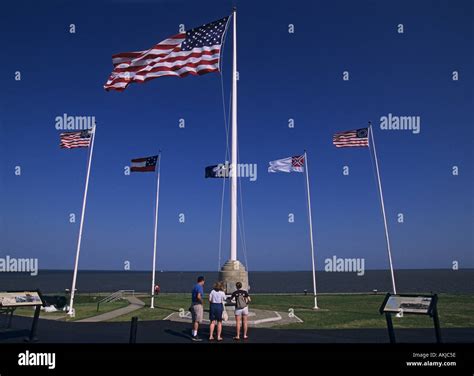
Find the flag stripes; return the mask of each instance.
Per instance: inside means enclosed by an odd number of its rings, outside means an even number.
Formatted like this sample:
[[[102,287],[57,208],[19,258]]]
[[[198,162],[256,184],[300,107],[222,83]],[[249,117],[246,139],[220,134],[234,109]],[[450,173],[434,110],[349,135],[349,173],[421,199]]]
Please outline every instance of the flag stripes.
[[[156,166],[158,159],[158,155],[153,156],[141,158],[133,159],[131,161],[131,172],[151,172],[155,171]]]
[[[337,148],[346,147],[368,147],[368,128],[361,128],[363,129],[352,130],[338,133],[334,134],[333,139],[333,143]]]
[[[89,147],[91,141],[92,131],[88,130],[76,132],[65,132],[60,134],[60,147],[69,149],[76,148],[85,147]]]
[[[144,51],[126,52],[113,55],[112,60],[114,69],[104,87],[107,91],[111,90],[122,91],[131,83],[142,83],[155,78],[166,76],[173,76],[184,77],[188,75],[200,75],[211,72],[215,72],[219,70],[221,48],[229,17],[224,18],[182,33],[177,34],[166,39],[149,49]]]

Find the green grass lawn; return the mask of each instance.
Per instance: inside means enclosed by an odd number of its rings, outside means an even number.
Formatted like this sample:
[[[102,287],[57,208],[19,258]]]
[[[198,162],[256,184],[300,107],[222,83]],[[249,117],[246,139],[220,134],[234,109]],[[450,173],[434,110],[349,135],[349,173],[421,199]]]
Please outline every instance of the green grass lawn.
[[[101,304],[99,312],[97,312],[97,302],[103,298],[103,296],[81,295],[77,294],[75,297],[74,305],[76,313],[75,317],[71,319],[67,316],[67,312],[61,311],[46,313],[48,312],[41,311],[40,318],[56,318],[60,320],[75,321],[94,316],[110,311],[124,307],[130,304],[125,300],[121,300],[109,303]],[[34,309],[30,307],[16,308],[15,315],[32,317],[34,313]]]
[[[252,296],[252,302],[249,308],[277,311],[290,314],[292,312],[305,322],[278,326],[281,329],[337,329],[372,328],[386,328],[385,317],[379,314],[378,310],[385,295],[362,294],[332,295],[319,295],[318,301],[321,311],[312,311],[313,300],[312,296],[296,295],[275,295],[259,294]],[[438,307],[441,328],[453,328],[474,327],[474,296],[466,294],[439,294]],[[149,309],[150,299],[147,295],[138,298],[145,302],[146,306],[129,314],[118,317],[112,321],[129,321],[133,316],[137,316],[140,320],[161,320],[174,312],[179,312],[180,308],[187,312],[190,304],[190,294],[160,294],[155,300],[155,309]],[[66,312],[45,313],[41,311],[41,317],[60,317],[64,320],[78,320],[90,317],[126,306],[128,302],[123,300],[101,305],[99,313],[97,310],[97,302],[104,296],[77,295],[75,301],[76,315],[74,319],[65,318]],[[402,318],[393,317],[394,327],[399,328],[429,328],[434,326],[432,320],[426,316],[406,315]],[[27,316],[33,316],[33,309],[24,307],[16,310],[16,314]]]
[[[313,298],[308,296],[273,296],[263,295],[254,297],[252,307],[287,312],[292,308],[297,316],[303,320],[304,324],[290,324],[280,328],[330,329],[369,328],[386,328],[385,317],[378,312],[384,297],[380,295],[323,295],[318,298],[318,304],[322,311],[316,312],[312,310]],[[441,327],[445,328],[464,327],[474,327],[474,300],[472,295],[450,295],[440,294],[438,302],[438,309]],[[392,317],[395,328],[410,328],[433,327],[433,321],[427,316],[406,315],[402,318]]]
[[[114,319],[111,321],[130,321],[132,317],[137,316],[141,320],[161,320],[175,312],[179,312],[180,309],[187,311],[190,305],[190,294],[160,294],[156,299],[155,297],[154,309],[149,308],[151,298],[147,296],[143,297],[138,295],[136,296],[145,303],[145,307],[141,309]]]
[[[378,310],[384,298],[384,295],[322,295],[317,298],[321,311],[312,311],[313,300],[312,296],[296,295],[253,295],[250,308],[255,308],[290,313],[290,309],[305,322],[279,326],[282,329],[326,329],[375,328],[386,328],[385,317],[379,314]],[[470,295],[439,294],[438,309],[441,328],[474,327],[474,297]],[[146,303],[146,307],[129,314],[113,320],[115,321],[129,321],[133,316],[137,316],[140,320],[159,320],[181,309],[187,310],[190,302],[190,294],[162,294],[155,301],[155,309],[149,309],[150,299],[146,297],[141,299]],[[406,315],[402,318],[393,317],[394,327],[399,328],[410,328],[433,327],[433,321],[427,316]]]

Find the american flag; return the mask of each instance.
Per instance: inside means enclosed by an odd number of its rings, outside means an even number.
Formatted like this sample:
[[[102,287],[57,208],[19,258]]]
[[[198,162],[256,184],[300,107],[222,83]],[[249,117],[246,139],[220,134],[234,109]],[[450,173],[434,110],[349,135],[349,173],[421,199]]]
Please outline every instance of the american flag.
[[[112,56],[114,69],[104,87],[107,91],[111,90],[122,91],[132,82],[142,83],[154,78],[165,76],[173,76],[184,77],[188,75],[200,75],[210,72],[214,72],[219,70],[221,47],[227,27],[229,16],[224,18],[170,37],[159,43],[148,50],[142,51],[120,53]]]
[[[141,158],[133,159],[131,161],[131,171],[134,172],[151,172],[155,171],[156,166],[158,158],[157,154],[154,156]]]
[[[60,147],[69,149],[73,148],[88,147],[90,146],[91,138],[93,131],[91,130],[84,130],[77,132],[65,132],[60,134]]]
[[[347,131],[334,134],[333,139],[333,143],[337,148],[346,147],[368,147],[368,128],[362,128],[360,129]]]

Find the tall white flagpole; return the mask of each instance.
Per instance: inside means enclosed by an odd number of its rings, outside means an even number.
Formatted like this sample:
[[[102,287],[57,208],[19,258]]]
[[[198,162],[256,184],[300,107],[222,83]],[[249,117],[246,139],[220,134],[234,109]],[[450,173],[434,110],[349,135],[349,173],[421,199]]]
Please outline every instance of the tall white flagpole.
[[[314,301],[314,305],[313,309],[319,309],[317,302],[317,293],[316,282],[315,267],[314,244],[313,238],[312,217],[311,201],[310,194],[309,176],[308,167],[308,163],[307,154],[305,150],[304,157],[305,162],[306,184],[307,191],[308,211],[309,224],[310,234],[311,253],[312,259],[312,275],[313,279]]]
[[[72,287],[70,293],[70,299],[69,310],[67,314],[71,317],[75,317],[75,311],[73,306],[75,293],[77,276],[79,259],[80,253],[82,236],[86,205],[90,173],[95,139],[96,127],[94,123],[92,130],[92,137],[89,156],[87,171],[83,201],[79,233],[76,254],[74,271],[73,276]]]
[[[237,195],[238,174],[237,135],[237,36],[236,29],[237,25],[236,16],[236,10],[234,7],[233,12],[233,59],[232,82],[232,139],[231,162],[232,166],[231,183],[231,245],[230,260],[233,261],[237,260]]]
[[[373,149],[374,156],[378,183],[379,194],[380,198],[383,217],[385,230],[385,235],[388,253],[389,262],[391,273],[392,285],[394,294],[397,294],[395,280],[393,265],[392,260],[391,249],[388,228],[385,210],[381,181],[379,170],[377,154],[376,149],[372,127],[371,123],[369,121],[369,131],[371,135],[371,142]]]
[[[152,282],[151,299],[151,303],[150,308],[154,309],[154,303],[155,293],[154,289],[155,285],[156,253],[157,245],[157,237],[158,219],[159,197],[160,186],[161,164],[161,150],[158,156],[158,165],[157,182],[156,197],[155,214],[154,237],[153,261],[152,272]]]

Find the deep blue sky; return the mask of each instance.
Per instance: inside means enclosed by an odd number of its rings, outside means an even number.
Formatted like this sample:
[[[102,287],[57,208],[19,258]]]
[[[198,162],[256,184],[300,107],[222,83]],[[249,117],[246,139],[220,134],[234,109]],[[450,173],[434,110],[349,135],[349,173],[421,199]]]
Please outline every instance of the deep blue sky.
[[[317,263],[321,268],[326,257],[365,257],[367,269],[387,268],[387,261],[382,219],[368,148],[336,150],[331,141],[333,132],[363,127],[369,119],[377,126],[382,115],[421,115],[421,134],[375,129],[396,268],[449,268],[456,259],[462,268],[473,267],[473,21],[472,1],[258,1],[238,3],[239,109],[240,161],[259,165],[257,182],[242,181],[249,266],[250,270],[310,270],[310,255],[303,174],[266,174],[268,161],[309,151]],[[3,2],[0,18],[1,57],[0,64],[0,179],[0,255],[39,258],[40,268],[73,268],[79,221],[70,225],[68,215],[73,211],[79,220],[86,168],[86,149],[61,150],[54,119],[61,114],[96,116],[98,126],[80,265],[83,269],[122,269],[124,261],[129,259],[133,271],[150,269],[152,250],[154,176],[150,174],[123,175],[123,168],[131,158],[152,155],[163,149],[158,255],[159,270],[213,270],[217,269],[221,180],[204,180],[204,166],[221,162],[226,148],[219,74],[197,77],[163,78],[130,87],[123,93],[105,92],[102,87],[112,69],[111,54],[145,49],[177,32],[179,23],[191,28],[230,14],[231,1],[140,1],[80,2]],[[230,90],[230,37],[223,56],[226,103]],[[228,209],[226,208],[223,259],[228,255]],[[350,82],[342,81],[342,71],[350,71]],[[296,129],[288,129],[288,118],[295,118]],[[350,176],[342,176],[343,165],[350,165]],[[451,174],[452,165],[459,165],[459,177]],[[22,176],[14,176],[15,165],[22,166]],[[450,79],[453,70],[459,71],[459,82]],[[397,34],[396,26],[404,23],[405,34]],[[186,119],[186,129],[178,128],[178,119]],[[14,81],[14,71],[21,71],[22,81]],[[403,225],[396,221],[399,212],[406,216]],[[179,212],[186,215],[185,225],[178,222]],[[70,23],[76,24],[76,35],[68,32]],[[295,213],[296,222],[288,223],[288,213]],[[295,34],[287,33],[289,23],[295,24]]]

